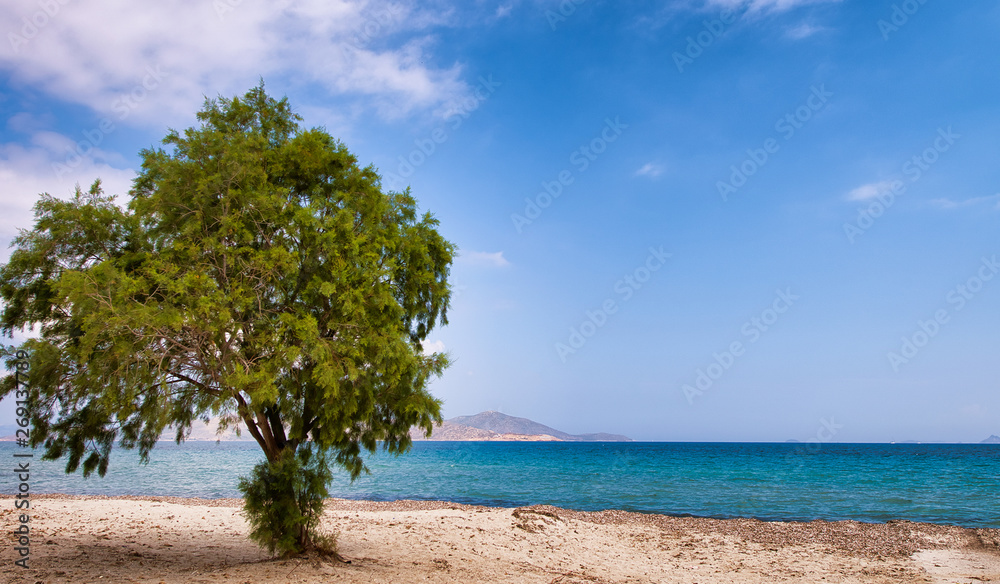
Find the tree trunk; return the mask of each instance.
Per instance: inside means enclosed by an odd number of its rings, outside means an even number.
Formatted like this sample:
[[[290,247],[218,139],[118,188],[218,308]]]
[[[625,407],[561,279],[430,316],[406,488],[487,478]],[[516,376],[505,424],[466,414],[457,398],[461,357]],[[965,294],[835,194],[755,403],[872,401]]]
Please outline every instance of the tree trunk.
[[[299,546],[299,553],[313,551],[314,546],[309,533],[305,526],[299,526],[298,542]]]

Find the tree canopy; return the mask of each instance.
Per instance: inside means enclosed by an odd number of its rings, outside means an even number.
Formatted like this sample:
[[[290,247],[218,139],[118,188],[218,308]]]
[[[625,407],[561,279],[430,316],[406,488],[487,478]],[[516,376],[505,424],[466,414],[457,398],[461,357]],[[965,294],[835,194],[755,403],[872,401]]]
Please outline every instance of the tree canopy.
[[[440,419],[440,403],[427,390],[428,381],[449,364],[445,354],[424,355],[422,342],[436,324],[446,324],[450,290],[447,278],[456,247],[438,234],[438,222],[430,213],[419,215],[411,192],[387,192],[373,166],[361,167],[346,146],[319,128],[303,129],[287,101],[268,97],[262,84],[240,97],[206,100],[197,127],[168,132],[161,147],[141,151],[142,165],[124,209],[103,193],[99,180],[67,201],[43,194],[35,206],[35,226],[16,237],[10,260],[0,267],[3,334],[36,327],[38,334],[17,348],[30,352],[32,445],[44,445],[46,458],[67,457],[67,472],[106,473],[113,444],[138,449],[144,461],[166,427],[173,426],[180,442],[195,420],[220,417],[223,427],[243,428],[257,441],[271,464],[309,441],[355,477],[365,470],[362,453],[382,447],[396,454],[409,448],[412,425],[429,432]],[[13,375],[8,375],[0,396],[13,390]]]

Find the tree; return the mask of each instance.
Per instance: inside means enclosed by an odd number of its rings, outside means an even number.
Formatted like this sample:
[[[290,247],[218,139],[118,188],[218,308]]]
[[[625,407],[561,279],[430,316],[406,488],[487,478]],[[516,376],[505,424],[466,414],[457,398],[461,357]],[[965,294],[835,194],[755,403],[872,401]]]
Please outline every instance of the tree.
[[[425,388],[449,364],[445,354],[423,355],[422,342],[437,323],[445,324],[451,291],[447,281],[455,247],[437,232],[438,222],[429,212],[419,217],[410,191],[386,192],[374,167],[361,168],[346,147],[321,129],[302,130],[286,99],[269,98],[262,84],[240,97],[206,100],[197,127],[169,132],[162,142],[171,149],[146,149],[126,209],[104,194],[99,181],[66,202],[44,194],[35,206],[35,228],[19,232],[9,262],[0,267],[3,334],[33,328],[39,334],[17,348],[30,352],[32,446],[44,445],[46,459],[67,458],[66,471],[105,474],[114,444],[138,450],[144,462],[164,429],[172,425],[181,443],[196,419],[221,418],[220,428],[243,427],[258,443],[267,459],[240,486],[259,503],[256,512],[247,505],[254,538],[272,550],[291,552],[311,549],[331,463],[345,468],[353,479],[366,470],[362,455],[379,449],[398,454],[410,448],[409,428],[419,426],[428,436],[440,416],[440,404]],[[13,374],[5,377],[0,397],[14,389]]]

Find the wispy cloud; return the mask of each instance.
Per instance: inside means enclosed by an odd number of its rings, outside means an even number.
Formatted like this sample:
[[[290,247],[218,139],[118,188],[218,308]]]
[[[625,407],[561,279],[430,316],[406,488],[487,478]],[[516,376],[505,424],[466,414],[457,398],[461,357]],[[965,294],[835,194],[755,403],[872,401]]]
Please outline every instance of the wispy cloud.
[[[815,26],[807,23],[803,23],[786,31],[786,36],[791,39],[796,40],[802,40],[822,31],[825,30],[823,27]]]
[[[665,169],[663,165],[649,161],[635,172],[635,176],[646,176],[652,178],[657,178],[663,173]]]
[[[77,181],[85,188],[99,175],[105,182],[106,192],[126,195],[133,173],[124,157],[105,149],[108,133],[154,124],[159,132],[170,126],[187,126],[206,96],[241,94],[263,77],[275,95],[291,91],[316,92],[324,98],[319,107],[295,100],[296,110],[307,116],[307,124],[319,119],[328,123],[365,110],[388,120],[416,113],[440,116],[472,94],[458,63],[435,63],[436,30],[458,24],[453,9],[435,1],[418,5],[392,0],[279,0],[263,3],[222,0],[192,4],[186,0],[137,3],[124,0],[103,0],[98,8],[57,1],[43,12],[37,0],[6,0],[0,4],[0,29],[6,33],[0,47],[0,67],[12,87],[27,87],[31,93],[85,106],[94,112],[92,126],[77,128],[64,134],[52,131],[55,119],[10,111],[7,127],[21,139],[0,146],[0,238],[10,238],[15,226],[24,227],[30,222],[30,208],[39,192],[68,197]],[[281,83],[289,90],[273,91]]]
[[[164,0],[152,3],[105,0],[99,10],[60,2],[58,11],[46,20],[46,25],[15,42],[8,39],[0,51],[0,68],[8,71],[13,79],[63,99],[73,100],[107,116],[117,99],[140,86],[149,66],[163,72],[164,81],[134,113],[134,118],[177,119],[169,114],[190,116],[206,96],[241,94],[261,77],[290,79],[348,97],[355,96],[360,107],[373,107],[385,118],[399,117],[419,108],[436,109],[467,96],[470,88],[461,78],[462,68],[456,64],[435,65],[429,50],[436,43],[433,28],[442,24],[440,10],[389,0],[279,0],[263,3],[224,0],[191,4],[184,0]],[[27,16],[41,12],[37,0],[8,0],[0,5],[0,29],[20,37]],[[392,42],[371,42],[378,37]]]
[[[845,198],[849,201],[861,201],[871,199],[892,190],[892,181],[879,181],[860,186],[850,191]]]
[[[748,12],[761,12],[770,11],[779,12],[805,5],[812,4],[840,2],[842,0],[707,0],[706,4],[723,8],[734,9],[745,7]]]
[[[125,199],[135,173],[132,169],[115,168],[111,163],[119,164],[123,162],[120,156],[94,147],[81,155],[76,155],[77,143],[65,136],[48,130],[32,133],[25,144],[15,143],[0,144],[0,242],[7,242],[16,235],[18,228],[30,228],[32,220],[31,208],[37,200],[37,194],[46,193],[56,197],[65,198],[72,195],[74,184],[78,184],[86,190],[96,178],[101,177],[106,194],[119,195],[119,202]],[[5,245],[0,245],[0,257],[6,257],[9,252]],[[62,165],[58,177],[52,166],[54,162]]]
[[[471,252],[465,252],[461,253],[458,259],[462,262],[471,265],[493,267],[505,267],[510,265],[510,262],[503,256],[503,252],[479,252],[473,251]]]
[[[931,204],[943,209],[950,210],[988,203],[995,203],[993,209],[1000,209],[1000,193],[989,196],[976,197],[958,201],[947,198],[940,198],[929,201]]]

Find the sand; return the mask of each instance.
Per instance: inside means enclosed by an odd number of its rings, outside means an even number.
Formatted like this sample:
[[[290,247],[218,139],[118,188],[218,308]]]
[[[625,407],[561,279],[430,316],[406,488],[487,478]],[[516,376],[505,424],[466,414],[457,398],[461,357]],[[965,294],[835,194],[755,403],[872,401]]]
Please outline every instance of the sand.
[[[189,584],[196,583],[355,583],[518,582],[552,584],[664,582],[685,584],[802,582],[833,583],[966,583],[1000,582],[1000,530],[974,530],[901,521],[875,525],[847,521],[795,523],[678,518],[613,511],[586,513],[547,507],[510,509],[409,501],[387,503],[329,500],[321,529],[339,534],[339,551],[350,563],[336,563],[315,558],[274,559],[246,539],[247,525],[240,513],[239,499],[208,500],[155,497],[109,497],[37,495],[31,498],[33,510],[30,567],[27,571],[12,565],[16,556],[11,530],[17,521],[12,497],[0,497],[0,521],[6,534],[1,572],[5,582]]]

